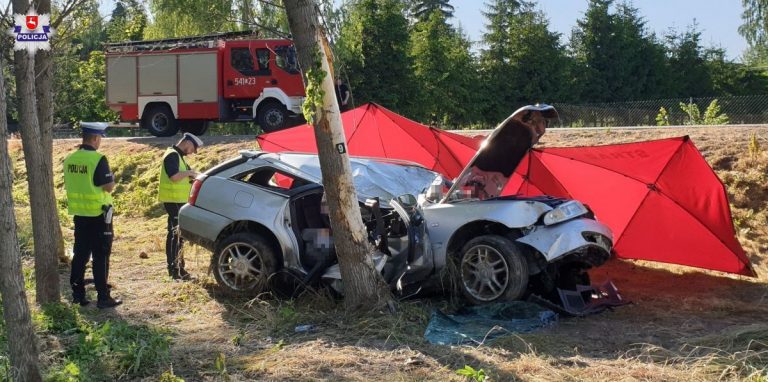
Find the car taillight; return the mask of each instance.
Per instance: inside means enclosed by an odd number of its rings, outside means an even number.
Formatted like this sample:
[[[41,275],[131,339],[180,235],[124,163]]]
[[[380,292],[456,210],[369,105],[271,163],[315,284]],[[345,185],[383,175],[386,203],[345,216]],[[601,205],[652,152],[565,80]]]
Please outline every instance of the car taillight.
[[[194,206],[200,190],[202,185],[203,181],[202,179],[195,179],[192,184],[188,200],[188,204],[192,205]]]

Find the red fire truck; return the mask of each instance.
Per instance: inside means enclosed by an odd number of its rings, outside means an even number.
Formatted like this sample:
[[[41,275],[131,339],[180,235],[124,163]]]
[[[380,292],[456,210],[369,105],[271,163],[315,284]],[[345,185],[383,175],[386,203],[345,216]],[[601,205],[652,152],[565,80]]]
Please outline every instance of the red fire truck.
[[[156,136],[171,136],[182,130],[202,135],[210,122],[256,121],[267,133],[302,122],[301,107],[305,94],[293,44],[290,40],[274,40],[256,39],[252,31],[183,38],[106,44],[106,97],[108,106],[119,114],[122,121],[138,122]]]

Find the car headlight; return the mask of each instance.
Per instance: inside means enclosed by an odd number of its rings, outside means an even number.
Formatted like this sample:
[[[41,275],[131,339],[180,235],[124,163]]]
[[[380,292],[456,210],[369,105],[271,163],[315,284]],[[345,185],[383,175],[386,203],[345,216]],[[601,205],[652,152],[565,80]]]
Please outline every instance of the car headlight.
[[[579,201],[569,201],[558,206],[544,215],[543,222],[546,225],[550,225],[559,223],[565,221],[587,214],[588,212],[587,208]]]

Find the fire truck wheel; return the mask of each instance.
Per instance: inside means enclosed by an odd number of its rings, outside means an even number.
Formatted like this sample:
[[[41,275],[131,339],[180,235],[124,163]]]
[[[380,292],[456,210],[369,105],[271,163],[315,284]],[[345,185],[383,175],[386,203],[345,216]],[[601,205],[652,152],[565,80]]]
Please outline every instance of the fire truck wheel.
[[[179,122],[180,127],[183,132],[188,132],[198,136],[205,134],[208,129],[209,125],[209,121],[192,121],[183,123]]]
[[[277,102],[269,102],[259,108],[258,117],[258,124],[264,132],[270,132],[282,129],[286,126],[287,120],[287,112],[284,106]]]
[[[142,121],[142,127],[146,128],[152,135],[159,137],[167,137],[175,135],[179,129],[177,122],[170,108],[166,105],[153,105],[145,112]]]

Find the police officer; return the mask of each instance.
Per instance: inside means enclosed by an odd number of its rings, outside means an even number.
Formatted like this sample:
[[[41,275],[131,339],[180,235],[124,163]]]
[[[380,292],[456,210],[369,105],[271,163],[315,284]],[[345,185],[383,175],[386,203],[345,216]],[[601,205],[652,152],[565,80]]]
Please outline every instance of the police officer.
[[[177,144],[167,149],[164,155],[161,170],[159,186],[159,198],[168,214],[167,227],[166,250],[167,263],[169,275],[175,280],[189,280],[192,276],[185,270],[183,258],[179,254],[183,241],[178,232],[178,217],[179,209],[187,202],[191,188],[191,182],[199,174],[190,168],[183,157],[195,153],[203,144],[201,139],[190,133],[185,133]]]
[[[120,305],[123,301],[111,297],[107,281],[108,264],[113,240],[112,221],[112,198],[110,194],[116,186],[106,157],[97,151],[100,146],[101,140],[105,135],[106,123],[92,123],[82,122],[81,126],[82,130],[82,143],[77,150],[70,154],[64,161],[64,180],[68,203],[68,213],[74,216],[74,255],[71,266],[70,284],[72,288],[73,302],[84,306],[90,303],[86,296],[84,279],[86,264],[92,257],[92,269],[96,288],[98,295],[97,308],[110,308]]]

